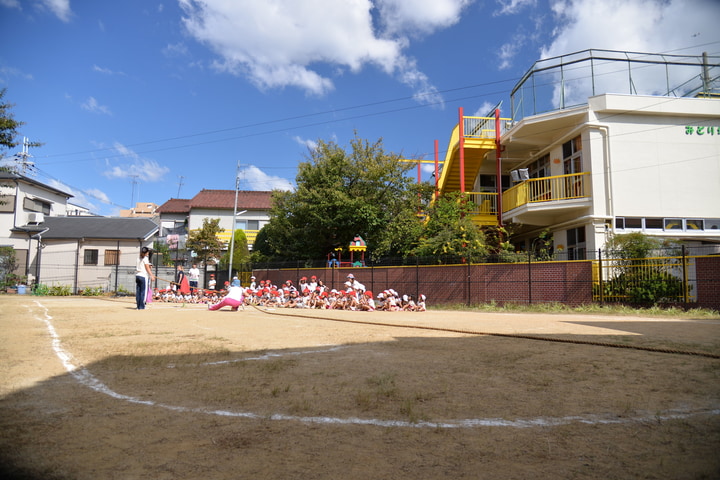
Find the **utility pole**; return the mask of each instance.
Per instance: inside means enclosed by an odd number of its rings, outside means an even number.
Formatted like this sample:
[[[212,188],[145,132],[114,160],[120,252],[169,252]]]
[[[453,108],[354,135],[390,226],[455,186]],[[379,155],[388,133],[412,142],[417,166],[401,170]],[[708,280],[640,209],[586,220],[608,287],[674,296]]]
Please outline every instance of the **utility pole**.
[[[237,211],[237,207],[239,184],[239,179],[240,163],[238,160],[237,164],[235,180],[235,195],[233,209],[233,213],[231,225],[231,239],[229,256],[228,275],[228,281],[232,283],[232,269],[234,249],[234,238],[236,222]]]
[[[132,188],[131,199],[130,208],[133,209],[135,208],[135,192],[136,186],[138,183],[137,178],[138,180],[139,175],[137,174],[130,174],[132,175],[128,175],[132,178]]]
[[[180,195],[181,187],[183,186],[183,182],[184,176],[180,175],[182,176],[177,177],[179,178],[178,189],[177,197],[175,198],[181,198]]]

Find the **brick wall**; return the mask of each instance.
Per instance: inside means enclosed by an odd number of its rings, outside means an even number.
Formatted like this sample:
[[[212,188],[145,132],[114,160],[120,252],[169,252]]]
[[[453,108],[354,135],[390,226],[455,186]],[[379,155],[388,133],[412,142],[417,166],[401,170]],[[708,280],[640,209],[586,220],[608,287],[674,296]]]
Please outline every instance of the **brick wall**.
[[[696,306],[700,308],[704,308],[720,310],[720,256],[711,256],[707,257],[700,257],[696,258],[696,279],[697,297]]]
[[[278,286],[291,279],[297,287],[299,278],[315,275],[331,288],[342,289],[348,273],[352,273],[367,289],[377,293],[391,288],[402,294],[417,295],[426,294],[429,303],[436,304],[462,303],[471,304],[494,302],[499,303],[539,303],[556,302],[571,305],[592,303],[592,263],[588,262],[562,262],[507,264],[491,264],[435,266],[377,267],[321,269],[254,270],[258,280],[269,279]]]

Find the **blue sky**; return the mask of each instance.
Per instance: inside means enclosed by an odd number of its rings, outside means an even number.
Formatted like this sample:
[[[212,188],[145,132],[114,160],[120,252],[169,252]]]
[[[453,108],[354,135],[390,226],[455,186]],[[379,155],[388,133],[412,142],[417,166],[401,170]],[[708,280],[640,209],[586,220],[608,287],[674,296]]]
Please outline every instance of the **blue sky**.
[[[689,55],[720,54],[720,2],[714,0],[204,0],[148,1],[0,0],[0,24],[4,38],[0,52],[0,88],[8,88],[4,100],[13,104],[15,118],[26,123],[19,133],[45,145],[31,149],[35,178],[76,195],[73,201],[103,215],[115,215],[135,202],[163,203],[170,198],[190,198],[202,189],[234,189],[236,165],[240,164],[240,189],[263,190],[292,188],[298,166],[318,138],[347,146],[355,133],[372,142],[382,137],[386,150],[411,158],[433,159],[433,141],[438,138],[442,156],[461,106],[467,115],[482,115],[501,99],[509,108],[509,91],[535,60],[591,48]],[[431,165],[422,175],[429,181]],[[6,160],[16,152],[3,152]]]

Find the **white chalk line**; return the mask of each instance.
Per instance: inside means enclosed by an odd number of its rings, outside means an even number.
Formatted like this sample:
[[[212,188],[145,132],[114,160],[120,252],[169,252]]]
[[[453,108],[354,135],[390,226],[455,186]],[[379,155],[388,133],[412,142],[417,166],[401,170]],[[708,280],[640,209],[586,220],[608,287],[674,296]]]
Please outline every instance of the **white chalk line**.
[[[60,338],[52,323],[48,308],[35,299],[35,304],[44,310],[44,317],[34,317],[44,322],[52,339],[52,347],[68,373],[72,375],[80,384],[98,392],[129,403],[157,407],[177,412],[203,414],[237,418],[262,419],[333,425],[358,425],[403,428],[443,428],[504,427],[520,428],[561,426],[576,423],[591,425],[608,425],[647,422],[656,422],[687,418],[700,415],[720,415],[720,409],[690,412],[682,411],[670,411],[660,414],[647,414],[638,416],[622,417],[592,414],[560,417],[541,417],[511,420],[497,418],[449,420],[441,422],[421,421],[413,422],[396,420],[365,419],[353,417],[344,418],[332,417],[308,417],[280,414],[270,415],[235,411],[185,407],[147,400],[115,392],[103,383],[84,367],[79,367],[73,363],[72,355],[63,349]]]

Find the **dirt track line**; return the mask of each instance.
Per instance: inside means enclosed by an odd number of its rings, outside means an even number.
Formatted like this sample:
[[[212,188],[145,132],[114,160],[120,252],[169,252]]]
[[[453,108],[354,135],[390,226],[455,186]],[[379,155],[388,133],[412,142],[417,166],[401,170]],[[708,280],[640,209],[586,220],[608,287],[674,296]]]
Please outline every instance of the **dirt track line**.
[[[560,417],[541,417],[510,420],[499,418],[449,420],[440,422],[422,421],[412,422],[397,420],[363,419],[354,417],[345,418],[331,417],[303,417],[281,414],[263,415],[251,412],[239,412],[186,407],[155,402],[115,392],[96,377],[86,368],[75,365],[72,360],[72,355],[63,348],[61,339],[54,327],[47,307],[35,299],[35,304],[44,311],[42,316],[35,314],[35,318],[44,323],[52,339],[52,348],[69,374],[75,378],[78,383],[97,392],[128,403],[161,408],[175,412],[213,415],[227,417],[254,419],[268,419],[278,421],[293,421],[311,424],[340,425],[357,425],[402,428],[441,428],[445,429],[491,427],[530,428],[535,427],[551,427],[571,424],[604,425],[636,423],[656,423],[661,421],[683,419],[702,415],[709,416],[720,415],[720,409],[714,409],[698,411],[686,411],[672,410],[661,413],[644,412],[638,416],[626,417],[615,414],[591,414]]]

